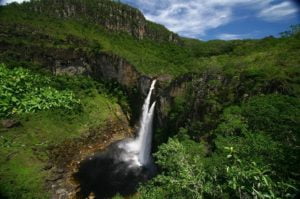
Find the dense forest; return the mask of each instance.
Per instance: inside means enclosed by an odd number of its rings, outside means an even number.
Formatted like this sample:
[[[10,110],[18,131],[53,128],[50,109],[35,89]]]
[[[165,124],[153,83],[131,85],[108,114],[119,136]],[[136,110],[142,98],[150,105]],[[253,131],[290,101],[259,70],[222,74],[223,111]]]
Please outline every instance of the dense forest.
[[[114,198],[174,199],[189,198],[296,198],[300,188],[300,151],[299,147],[300,123],[300,25],[292,26],[278,38],[271,36],[261,39],[234,40],[230,41],[217,40],[203,41],[180,37],[160,25],[147,21],[139,10],[116,1],[104,0],[39,0],[33,0],[21,4],[13,3],[0,8],[0,198],[73,198],[76,194],[76,183],[72,182],[72,175],[83,158],[96,151],[105,148],[110,142],[134,135],[142,103],[151,78],[158,79],[158,85],[154,93],[157,104],[154,121],[153,155],[158,171],[154,178],[140,185],[136,194],[127,197],[117,194]]]

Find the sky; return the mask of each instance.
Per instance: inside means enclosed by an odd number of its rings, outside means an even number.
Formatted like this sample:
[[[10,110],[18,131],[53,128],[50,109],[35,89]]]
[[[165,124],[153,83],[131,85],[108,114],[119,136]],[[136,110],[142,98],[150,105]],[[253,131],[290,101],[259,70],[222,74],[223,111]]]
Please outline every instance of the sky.
[[[289,29],[289,25],[300,24],[300,0],[121,0],[121,2],[128,4],[137,8],[142,11],[146,18],[151,21],[162,24],[170,30],[177,33],[181,36],[195,38],[203,40],[219,39],[230,40],[234,39],[261,38],[272,35],[279,36],[279,33]],[[16,0],[2,0],[2,4],[13,2]],[[17,0],[17,2],[21,2],[24,0]]]

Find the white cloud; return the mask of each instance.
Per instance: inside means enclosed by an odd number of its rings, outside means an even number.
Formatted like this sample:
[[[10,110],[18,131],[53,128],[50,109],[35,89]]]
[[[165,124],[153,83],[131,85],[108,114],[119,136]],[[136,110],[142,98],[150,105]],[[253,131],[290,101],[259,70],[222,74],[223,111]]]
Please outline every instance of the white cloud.
[[[257,17],[266,21],[278,21],[294,15],[298,12],[297,6],[292,3],[292,0],[120,0],[123,2],[133,5],[142,10],[146,18],[157,23],[163,24],[169,29],[183,36],[198,38],[205,36],[209,30],[214,29],[227,24],[236,20],[244,19],[250,17]],[[243,15],[241,13],[237,16],[236,11],[242,8],[251,11],[247,14]],[[25,0],[0,0],[4,4],[14,2],[22,2]]]
[[[175,32],[183,35],[192,37],[198,35],[204,35],[207,29],[215,28],[232,20],[232,13],[230,9],[219,9],[199,3],[192,1],[188,1],[190,2],[182,3],[180,2],[172,4],[166,8],[159,10],[154,13],[145,13],[146,18],[152,21],[163,24],[168,28]]]
[[[31,1],[29,0],[1,0],[0,3],[2,5],[8,4],[14,2],[21,3],[25,1]]]
[[[223,40],[233,40],[244,39],[251,36],[252,35],[246,34],[233,34],[224,33],[217,35],[217,38]]]
[[[162,0],[122,0],[125,2],[132,4],[142,10],[147,19],[164,25],[169,29],[180,34],[180,35],[190,37],[200,38],[206,35],[208,30],[214,29],[227,24],[236,20],[244,19],[248,17],[258,17],[268,21],[270,13],[278,12],[275,19],[281,20],[283,17],[293,15],[297,10],[296,6],[292,7],[292,3],[287,0],[288,2],[281,3],[276,0]],[[240,12],[238,17],[236,13],[240,8],[249,10],[248,15],[242,16]],[[272,15],[270,18],[274,18]]]
[[[286,1],[279,4],[273,5],[271,7],[263,9],[259,14],[258,16],[268,21],[276,21],[284,19],[293,15],[297,13],[298,11],[297,7],[290,1]]]

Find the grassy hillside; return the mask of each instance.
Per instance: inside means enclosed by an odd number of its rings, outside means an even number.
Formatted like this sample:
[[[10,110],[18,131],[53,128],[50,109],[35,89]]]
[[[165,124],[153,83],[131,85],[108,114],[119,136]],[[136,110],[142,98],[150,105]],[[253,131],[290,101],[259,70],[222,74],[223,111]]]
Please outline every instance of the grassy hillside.
[[[158,76],[167,77],[169,85],[162,83],[157,98],[164,97],[167,104],[157,104],[157,116],[165,115],[164,125],[156,129],[155,136],[156,149],[155,157],[159,170],[159,176],[139,188],[139,198],[293,198],[299,190],[299,163],[300,61],[300,33],[294,30],[286,33],[280,38],[269,37],[257,40],[213,41],[206,42],[187,38],[178,38],[177,42],[169,41],[168,37],[171,33],[162,26],[148,21],[138,21],[144,19],[137,10],[117,2],[105,0],[98,8],[97,0],[87,1],[87,11],[68,17],[58,16],[53,12],[56,8],[60,14],[73,2],[81,6],[82,0],[65,0],[49,6],[45,0],[21,4],[12,4],[0,7],[0,121],[7,119],[19,121],[21,125],[13,128],[0,127],[0,196],[11,198],[46,198],[51,196],[45,184],[45,179],[51,177],[51,172],[44,169],[51,158],[50,148],[61,145],[66,141],[85,136],[92,130],[104,127],[108,120],[118,120],[116,113],[139,111],[134,102],[129,101],[137,96],[126,96],[117,84],[98,82],[87,77],[75,76],[54,76],[38,61],[32,61],[35,56],[47,60],[53,51],[64,49],[72,51],[83,51],[87,57],[102,52],[107,52],[120,56],[130,63],[142,74],[149,76]],[[119,9],[137,18],[116,14],[117,18],[129,21],[130,28],[124,31],[109,29],[117,24],[114,19],[102,22]],[[139,39],[134,31],[144,23],[149,35]],[[99,17],[96,13],[104,7],[116,8],[106,10]],[[44,13],[37,9],[40,5],[45,9],[54,9]],[[39,49],[50,52],[40,54]],[[134,104],[131,108],[128,104]]]
[[[185,39],[181,45],[171,43],[167,41],[161,42],[156,42],[147,38],[140,40],[134,38],[126,33],[118,32],[113,33],[87,19],[81,19],[76,20],[67,18],[63,19],[45,16],[28,10],[25,3],[24,5],[12,5],[5,7],[1,7],[0,18],[1,32],[2,30],[1,38],[3,42],[18,45],[35,45],[47,47],[62,48],[72,48],[76,49],[81,48],[87,51],[105,51],[112,52],[126,59],[135,66],[141,72],[145,74],[157,75],[168,74],[175,76],[188,72],[200,71],[205,67],[209,66],[231,68],[234,70],[242,64],[243,68],[264,67],[281,67],[283,64],[288,71],[297,64],[299,64],[299,57],[294,55],[299,54],[299,37],[274,38],[272,37],[261,40],[225,41],[216,41],[202,42],[197,40]],[[3,51],[1,54],[2,60],[9,61],[13,53]]]
[[[36,74],[25,69],[19,68],[10,69],[0,64],[1,86],[0,102],[1,106],[1,119],[9,118],[18,121],[19,125],[10,129],[0,125],[0,194],[9,198],[45,198],[50,197],[48,191],[45,186],[45,180],[51,178],[52,173],[44,168],[49,164],[51,152],[50,148],[61,145],[65,141],[81,137],[85,135],[89,135],[89,131],[94,129],[103,128],[108,120],[118,120],[116,115],[122,113],[119,103],[126,106],[126,101],[113,94],[102,85],[88,78],[84,77],[71,78],[62,76],[58,77]],[[72,92],[72,103],[67,102],[71,94]],[[43,95],[45,88],[48,95]],[[95,130],[98,134],[103,132]],[[47,78],[45,84],[42,83]]]

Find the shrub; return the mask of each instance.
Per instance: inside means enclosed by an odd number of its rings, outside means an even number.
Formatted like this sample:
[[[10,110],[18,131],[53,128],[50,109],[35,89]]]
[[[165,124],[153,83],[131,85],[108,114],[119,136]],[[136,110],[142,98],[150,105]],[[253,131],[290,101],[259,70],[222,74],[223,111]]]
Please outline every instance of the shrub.
[[[33,74],[28,70],[21,68],[17,68],[11,69],[7,68],[4,64],[0,64],[0,117],[8,117],[16,114],[34,112],[40,110],[45,110],[53,108],[59,108],[72,109],[73,105],[79,104],[79,100],[77,100],[72,92],[67,90],[59,91],[49,86],[50,82],[51,82],[50,78],[39,75]]]

